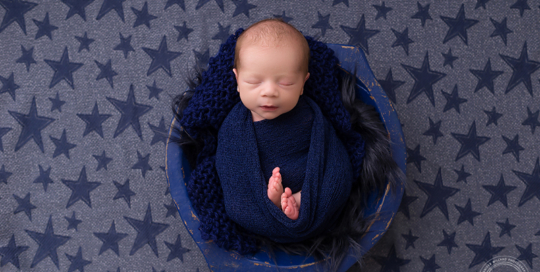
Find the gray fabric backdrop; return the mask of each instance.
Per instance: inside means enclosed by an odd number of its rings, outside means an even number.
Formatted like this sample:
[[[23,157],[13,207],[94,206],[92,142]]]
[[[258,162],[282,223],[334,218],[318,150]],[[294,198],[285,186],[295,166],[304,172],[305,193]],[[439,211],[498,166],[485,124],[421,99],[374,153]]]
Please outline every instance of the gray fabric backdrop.
[[[0,0],[0,227],[0,271],[208,271],[204,258],[183,225],[168,194],[164,168],[165,136],[171,118],[170,99],[186,87],[183,80],[194,63],[204,63],[218,51],[219,44],[235,30],[267,17],[280,16],[308,35],[319,36],[322,41],[355,45],[364,49],[374,73],[395,105],[401,120],[407,144],[407,188],[403,203],[389,231],[365,258],[367,271],[479,271],[486,262],[497,255],[517,258],[531,272],[539,268],[540,225],[538,214],[540,195],[539,134],[540,90],[540,2],[535,0],[415,1],[363,1],[341,0],[285,1],[240,0],[162,0],[158,1],[122,0]]]

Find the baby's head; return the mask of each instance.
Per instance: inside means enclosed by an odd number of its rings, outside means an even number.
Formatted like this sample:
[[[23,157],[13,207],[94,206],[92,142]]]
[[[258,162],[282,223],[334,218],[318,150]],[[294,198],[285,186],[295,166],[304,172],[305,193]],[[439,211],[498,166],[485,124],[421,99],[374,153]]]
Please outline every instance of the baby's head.
[[[235,54],[235,65],[233,70],[235,74],[242,103],[251,111],[254,122],[266,119],[273,119],[293,109],[296,105],[300,96],[303,92],[304,84],[309,77],[308,67],[309,59],[309,46],[304,36],[292,26],[278,19],[266,19],[251,26],[238,37]]]

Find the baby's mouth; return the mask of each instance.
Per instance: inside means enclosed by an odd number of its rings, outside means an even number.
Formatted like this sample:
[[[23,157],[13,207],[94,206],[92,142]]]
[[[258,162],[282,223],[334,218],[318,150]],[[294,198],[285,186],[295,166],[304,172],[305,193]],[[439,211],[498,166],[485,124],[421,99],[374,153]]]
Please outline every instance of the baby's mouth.
[[[265,111],[273,111],[277,109],[279,107],[275,106],[261,106],[261,110],[262,109]]]

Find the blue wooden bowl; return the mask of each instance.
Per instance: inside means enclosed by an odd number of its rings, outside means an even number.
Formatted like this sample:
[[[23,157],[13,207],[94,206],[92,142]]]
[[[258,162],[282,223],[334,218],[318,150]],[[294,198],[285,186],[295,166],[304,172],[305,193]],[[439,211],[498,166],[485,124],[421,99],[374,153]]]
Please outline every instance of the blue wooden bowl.
[[[191,170],[180,146],[170,141],[175,132],[172,128],[180,126],[177,120],[173,118],[166,149],[166,170],[171,196],[187,229],[205,257],[211,271],[305,271],[309,270],[318,271],[323,271],[324,261],[315,261],[313,257],[309,257],[294,255],[288,255],[283,252],[274,252],[275,259],[270,256],[267,249],[263,248],[256,254],[250,257],[241,256],[237,252],[224,250],[211,241],[203,241],[198,228],[200,223],[197,214],[193,208],[186,189],[186,183],[190,176]],[[328,44],[338,58],[343,69],[350,72],[356,71],[357,83],[357,98],[376,108],[391,138],[393,157],[405,174],[406,166],[406,153],[404,137],[398,117],[390,101],[373,74],[361,49],[353,46],[333,44]],[[385,233],[398,210],[404,190],[404,181],[399,181],[395,190],[391,191],[388,184],[382,196],[378,198],[378,192],[371,193],[365,212],[365,216],[375,215],[375,220],[370,224],[366,233],[359,241],[362,247],[362,254],[366,253]],[[352,257],[348,257],[340,264],[339,271],[345,271],[357,261]]]

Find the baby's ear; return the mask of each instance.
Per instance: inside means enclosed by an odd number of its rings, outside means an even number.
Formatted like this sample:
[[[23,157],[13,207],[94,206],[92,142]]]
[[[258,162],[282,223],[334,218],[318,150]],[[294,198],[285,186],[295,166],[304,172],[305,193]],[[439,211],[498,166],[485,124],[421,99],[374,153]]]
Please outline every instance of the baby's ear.
[[[234,71],[235,77],[237,80],[238,76],[236,68],[233,68],[233,73]]]
[[[305,80],[304,78],[304,83],[307,81],[310,75],[309,71],[306,75]]]

